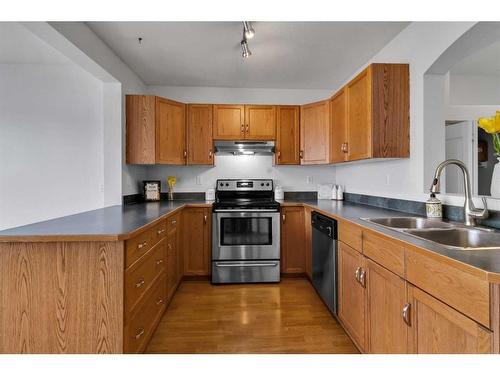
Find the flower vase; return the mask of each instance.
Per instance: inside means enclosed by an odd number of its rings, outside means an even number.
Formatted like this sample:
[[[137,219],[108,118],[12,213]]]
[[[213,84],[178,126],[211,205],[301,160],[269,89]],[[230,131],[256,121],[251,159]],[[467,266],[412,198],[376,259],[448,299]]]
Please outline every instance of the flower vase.
[[[500,198],[500,156],[496,155],[498,162],[494,164],[494,166],[492,175],[490,191],[491,197],[496,198]]]
[[[173,196],[173,191],[172,187],[169,187],[168,194],[168,200],[172,201],[174,199]]]

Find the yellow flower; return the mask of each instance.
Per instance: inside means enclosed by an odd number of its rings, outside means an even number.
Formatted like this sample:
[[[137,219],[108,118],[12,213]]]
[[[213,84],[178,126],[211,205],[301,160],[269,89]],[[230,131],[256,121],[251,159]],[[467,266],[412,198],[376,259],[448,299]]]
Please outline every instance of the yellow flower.
[[[168,176],[167,178],[167,182],[170,187],[173,187],[176,183],[176,177],[174,176]]]
[[[478,125],[489,134],[493,134],[499,132],[500,130],[500,116],[496,115],[489,118],[479,118],[478,121]]]

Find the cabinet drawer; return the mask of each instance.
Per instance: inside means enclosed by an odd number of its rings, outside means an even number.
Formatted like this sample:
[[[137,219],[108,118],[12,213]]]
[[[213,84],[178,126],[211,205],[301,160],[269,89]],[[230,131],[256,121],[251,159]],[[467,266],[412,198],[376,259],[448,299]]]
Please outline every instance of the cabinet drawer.
[[[404,277],[404,247],[400,243],[382,235],[377,234],[373,232],[365,230],[363,234],[363,254],[398,275]]]
[[[152,246],[151,230],[147,230],[143,232],[126,241],[126,257],[125,266],[128,267],[147,252]]]
[[[179,226],[179,222],[180,216],[178,213],[167,218],[167,231],[170,232],[175,229]]]
[[[161,220],[160,222],[151,229],[150,228],[151,234],[151,246],[153,246],[167,236],[167,224],[166,220]]]
[[[343,220],[338,220],[338,234],[339,240],[350,246],[357,251],[362,252],[362,231],[360,226],[351,223]]]
[[[472,270],[466,270],[451,263],[444,258],[429,253],[414,247],[409,247],[406,252],[406,279],[413,284],[447,304],[480,323],[486,327],[490,327],[490,306],[489,283],[483,278]]]
[[[146,256],[137,262],[131,267],[125,271],[125,301],[126,311],[130,312],[135,309],[140,300],[151,287],[153,284],[161,275],[166,273],[167,258],[166,249],[166,240],[162,240],[145,255]]]
[[[144,301],[139,307],[138,311],[126,324],[124,332],[124,349],[125,353],[137,353],[143,351],[156,327],[166,307],[167,296],[166,295],[166,281],[164,277],[156,282]]]

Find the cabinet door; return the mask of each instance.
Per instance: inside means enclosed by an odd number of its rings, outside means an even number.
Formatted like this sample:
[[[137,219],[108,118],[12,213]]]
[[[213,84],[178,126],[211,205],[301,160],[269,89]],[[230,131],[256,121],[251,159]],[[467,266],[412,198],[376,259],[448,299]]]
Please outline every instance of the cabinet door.
[[[330,109],[329,100],[320,102],[314,103],[302,106],[300,115],[301,127],[301,164],[329,164],[330,114]]]
[[[347,156],[345,146],[345,142],[347,142],[347,103],[345,90],[343,89],[335,95],[331,100],[331,130],[332,128],[330,153],[332,162],[337,163],[345,161]]]
[[[274,140],[276,137],[276,107],[271,105],[245,105],[245,138],[252,140]]]
[[[403,308],[407,305],[406,287],[405,281],[396,275],[372,261],[366,258],[365,261],[367,276],[367,332],[368,340],[366,351],[370,353],[381,354],[394,354],[407,353],[407,336],[408,326],[404,321],[402,317]]]
[[[277,118],[276,157],[276,164],[287,165],[295,165],[300,164],[300,158],[299,154],[300,150],[300,106],[277,106]]]
[[[207,165],[213,165],[214,161],[213,154],[213,142],[212,135],[213,131],[212,122],[212,105],[198,104],[189,104],[187,108],[187,143],[188,155],[187,164]]]
[[[303,207],[282,207],[281,246],[281,265],[283,273],[305,273],[305,238],[304,215],[304,211]]]
[[[155,96],[133,95],[126,95],[126,162],[129,164],[155,164]]]
[[[338,242],[339,246],[339,263],[338,267],[339,271],[339,316],[351,337],[358,344],[361,349],[365,349],[365,319],[366,315],[365,288],[356,280],[356,270],[362,271],[363,262],[363,256],[357,251],[342,242]]]
[[[408,290],[411,307],[411,328],[409,331],[409,345],[411,353],[461,354],[492,353],[492,333],[479,324],[421,290],[409,284]]]
[[[244,105],[214,105],[213,108],[213,138],[219,140],[239,140],[245,138],[244,109]]]
[[[186,152],[185,111],[185,106],[184,104],[157,97],[156,102],[156,164],[174,164],[181,165],[186,164],[187,150]]]
[[[371,116],[372,112],[371,87],[371,69],[367,68],[346,86],[347,100],[347,158],[349,160],[356,160],[370,158],[372,155],[372,120]]]
[[[178,233],[176,228],[167,234],[167,295],[169,300],[171,299],[177,287],[177,279],[178,269],[177,265],[179,260],[178,257]]]
[[[202,276],[209,275],[210,265],[210,217],[208,208],[189,207],[184,210],[182,223],[183,233],[183,241],[184,255],[183,259],[184,267],[184,274],[190,276]]]

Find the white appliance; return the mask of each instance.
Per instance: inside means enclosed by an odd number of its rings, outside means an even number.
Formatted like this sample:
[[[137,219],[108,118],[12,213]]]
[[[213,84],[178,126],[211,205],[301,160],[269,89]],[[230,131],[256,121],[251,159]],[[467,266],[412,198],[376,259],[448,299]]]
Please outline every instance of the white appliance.
[[[209,188],[205,193],[205,200],[208,201],[215,201],[215,189],[213,188]]]

